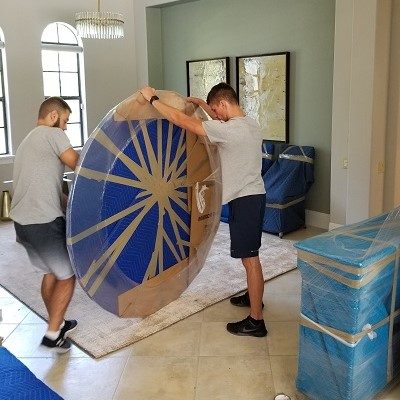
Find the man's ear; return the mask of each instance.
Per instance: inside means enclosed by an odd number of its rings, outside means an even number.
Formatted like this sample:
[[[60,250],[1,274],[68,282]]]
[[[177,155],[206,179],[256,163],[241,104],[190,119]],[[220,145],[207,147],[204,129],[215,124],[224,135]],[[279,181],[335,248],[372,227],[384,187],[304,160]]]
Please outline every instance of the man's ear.
[[[59,116],[58,111],[56,110],[52,110],[50,113],[50,119],[52,122],[56,122]]]

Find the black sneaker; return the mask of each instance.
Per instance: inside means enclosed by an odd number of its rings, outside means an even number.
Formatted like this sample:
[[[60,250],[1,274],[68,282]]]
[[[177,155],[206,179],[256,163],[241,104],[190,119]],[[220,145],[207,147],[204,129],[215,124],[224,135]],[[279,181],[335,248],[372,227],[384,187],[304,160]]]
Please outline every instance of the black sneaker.
[[[43,346],[49,350],[59,353],[65,353],[69,351],[71,346],[71,342],[69,340],[62,338],[60,334],[57,339],[53,340],[52,340],[45,336],[43,338],[41,344]]]
[[[243,336],[247,336],[262,337],[266,336],[268,332],[265,325],[264,320],[260,320],[256,322],[253,321],[256,321],[249,316],[243,320],[238,322],[228,323],[226,329],[231,333],[235,335]]]
[[[230,298],[230,303],[235,306],[242,307],[250,307],[250,300],[249,295],[247,290],[243,295],[238,296]],[[264,308],[264,303],[262,303],[262,308]]]
[[[75,320],[65,320],[64,326],[60,331],[60,337],[64,339],[68,337],[70,333],[74,331],[76,329],[77,325],[77,321]]]

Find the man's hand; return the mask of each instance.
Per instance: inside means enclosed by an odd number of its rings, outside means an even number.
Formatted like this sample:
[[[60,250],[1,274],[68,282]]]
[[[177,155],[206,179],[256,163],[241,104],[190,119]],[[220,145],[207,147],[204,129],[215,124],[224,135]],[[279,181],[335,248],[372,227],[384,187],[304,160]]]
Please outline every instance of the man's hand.
[[[193,97],[187,97],[187,101],[188,101],[194,104],[203,107],[201,108],[205,108],[203,106],[208,104],[203,100],[199,98]]]
[[[61,207],[64,214],[66,214],[66,212],[68,201],[68,196],[64,193],[62,193],[61,196]]]
[[[156,95],[156,90],[153,88],[148,86],[141,89],[140,92],[147,101],[150,101],[151,97]]]

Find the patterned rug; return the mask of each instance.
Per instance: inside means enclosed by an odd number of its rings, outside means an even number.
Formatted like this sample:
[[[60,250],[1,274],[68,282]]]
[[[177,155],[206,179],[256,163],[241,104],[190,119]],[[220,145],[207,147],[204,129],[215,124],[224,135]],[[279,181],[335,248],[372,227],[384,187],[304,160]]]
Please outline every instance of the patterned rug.
[[[179,298],[153,314],[143,319],[137,318],[120,318],[104,310],[89,298],[78,284],[68,311],[68,317],[79,320],[79,328],[71,335],[71,339],[82,349],[95,358],[98,358],[129,345],[155,333],[209,306],[227,298],[245,289],[246,285],[245,272],[240,260],[231,259],[229,252],[229,232],[227,224],[221,223],[203,269]],[[16,243],[13,223],[0,223],[0,285],[2,286],[41,317],[46,317],[46,312],[40,296],[40,284],[42,275],[31,266],[25,250],[22,246]],[[265,281],[296,268],[296,249],[292,246],[294,242],[263,233],[262,245],[260,255]]]

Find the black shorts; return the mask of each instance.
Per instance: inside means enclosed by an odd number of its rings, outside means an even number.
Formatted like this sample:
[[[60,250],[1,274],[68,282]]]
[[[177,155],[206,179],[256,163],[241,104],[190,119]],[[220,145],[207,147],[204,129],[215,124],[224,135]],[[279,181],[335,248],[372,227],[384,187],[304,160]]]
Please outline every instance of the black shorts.
[[[46,274],[50,273],[55,275],[57,279],[62,280],[67,279],[73,276],[74,272],[71,265],[66,245],[66,226],[64,217],[59,217],[49,223],[21,225],[15,222],[14,223],[17,241],[24,246],[33,265],[41,270]]]
[[[258,256],[261,245],[262,227],[265,210],[266,198],[264,194],[246,196],[237,198],[229,202],[229,224],[231,244],[231,257],[236,258],[245,258]]]

